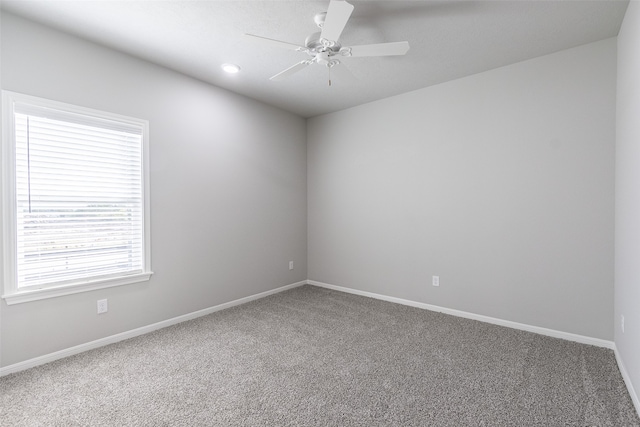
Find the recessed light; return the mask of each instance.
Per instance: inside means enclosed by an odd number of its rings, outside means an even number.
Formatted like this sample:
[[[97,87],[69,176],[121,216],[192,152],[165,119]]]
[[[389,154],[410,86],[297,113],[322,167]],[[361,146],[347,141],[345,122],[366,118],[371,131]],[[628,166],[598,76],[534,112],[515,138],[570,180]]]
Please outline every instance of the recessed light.
[[[220,67],[226,72],[232,74],[238,73],[240,71],[240,67],[239,66],[234,64],[230,64],[226,63],[227,64],[224,64]]]

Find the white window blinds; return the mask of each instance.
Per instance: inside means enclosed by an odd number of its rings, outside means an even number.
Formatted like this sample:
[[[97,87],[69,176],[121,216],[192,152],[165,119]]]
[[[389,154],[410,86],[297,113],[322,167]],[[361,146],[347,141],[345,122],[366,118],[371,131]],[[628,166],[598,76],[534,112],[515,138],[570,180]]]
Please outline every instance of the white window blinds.
[[[18,290],[70,284],[140,273],[145,270],[144,239],[144,206],[142,162],[143,132],[142,126],[30,105],[18,105],[14,107],[15,159],[16,278]]]

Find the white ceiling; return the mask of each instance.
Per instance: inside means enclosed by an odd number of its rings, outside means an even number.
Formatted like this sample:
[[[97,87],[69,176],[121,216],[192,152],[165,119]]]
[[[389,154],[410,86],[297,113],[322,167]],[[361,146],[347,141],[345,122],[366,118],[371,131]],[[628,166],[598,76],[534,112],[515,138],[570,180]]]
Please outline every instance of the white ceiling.
[[[283,81],[273,82],[268,78],[307,57],[303,52],[267,47],[243,37],[244,32],[302,45],[309,34],[318,31],[313,20],[315,14],[326,11],[329,1],[202,1],[105,0],[83,1],[35,0],[28,1],[1,0],[2,9],[167,67],[210,83],[307,117],[334,111],[443,82],[617,35],[629,0],[585,1],[450,1],[349,1],[356,7],[341,37],[343,46],[408,40],[411,47],[406,56],[367,58],[347,58],[342,61],[358,79],[354,82],[334,81],[329,88],[327,67],[312,65]],[[224,74],[219,65],[227,62],[238,64],[243,70],[237,75]]]

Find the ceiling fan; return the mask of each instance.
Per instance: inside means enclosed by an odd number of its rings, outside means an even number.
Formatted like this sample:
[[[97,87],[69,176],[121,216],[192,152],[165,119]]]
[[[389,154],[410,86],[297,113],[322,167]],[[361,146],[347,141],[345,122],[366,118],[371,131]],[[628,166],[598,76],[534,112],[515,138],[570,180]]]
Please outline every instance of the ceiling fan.
[[[244,34],[254,40],[272,46],[280,47],[305,53],[311,57],[299,62],[270,78],[275,81],[282,80],[314,63],[325,66],[332,72],[339,74],[339,78],[350,79],[354,77],[343,65],[336,67],[343,63],[337,58],[344,57],[355,57],[403,55],[410,49],[407,41],[351,46],[342,46],[339,39],[354,9],[354,5],[342,0],[331,0],[327,12],[316,14],[313,20],[322,31],[311,34],[307,37],[303,46],[250,34]]]

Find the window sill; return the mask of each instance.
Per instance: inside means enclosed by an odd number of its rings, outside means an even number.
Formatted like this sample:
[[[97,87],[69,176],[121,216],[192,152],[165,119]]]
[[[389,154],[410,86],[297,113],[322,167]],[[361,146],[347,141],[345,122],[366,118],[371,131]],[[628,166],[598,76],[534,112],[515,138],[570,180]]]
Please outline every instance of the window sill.
[[[48,288],[16,292],[14,293],[2,295],[2,298],[6,301],[7,305],[11,305],[44,299],[51,298],[78,293],[119,286],[141,282],[149,280],[153,272],[147,272],[134,275],[126,276],[113,279],[108,279],[70,285]]]

